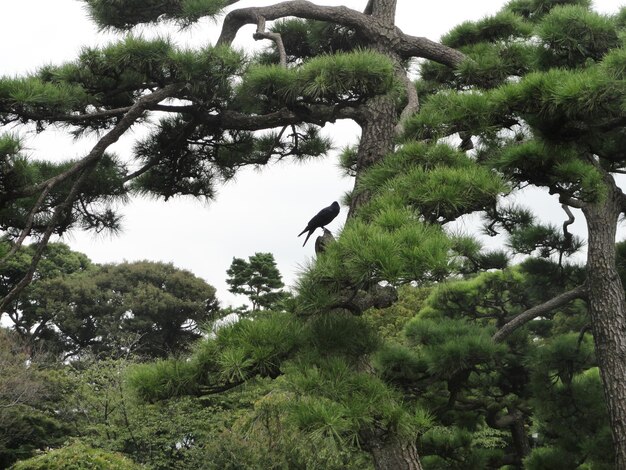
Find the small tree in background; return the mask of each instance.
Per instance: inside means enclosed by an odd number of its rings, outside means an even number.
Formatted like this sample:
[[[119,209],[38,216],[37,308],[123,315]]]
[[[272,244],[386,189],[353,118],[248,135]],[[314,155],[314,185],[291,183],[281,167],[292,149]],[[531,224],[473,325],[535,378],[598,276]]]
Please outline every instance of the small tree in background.
[[[229,292],[236,294],[242,294],[248,296],[252,305],[252,312],[262,309],[269,309],[276,305],[277,302],[284,298],[286,293],[281,290],[284,286],[281,275],[275,263],[274,256],[270,253],[257,253],[248,257],[248,261],[241,258],[234,258],[229,269],[227,271],[228,276],[227,283],[230,285]]]

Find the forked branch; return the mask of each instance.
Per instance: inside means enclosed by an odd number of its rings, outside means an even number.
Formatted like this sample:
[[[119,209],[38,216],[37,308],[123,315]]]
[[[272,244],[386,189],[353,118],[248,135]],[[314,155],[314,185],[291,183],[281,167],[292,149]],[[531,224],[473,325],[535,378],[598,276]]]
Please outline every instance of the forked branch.
[[[327,6],[319,5],[303,0],[291,0],[264,7],[253,7],[237,9],[227,14],[217,44],[231,44],[234,40],[238,31],[244,26],[250,24],[258,24],[261,17],[266,21],[290,17],[323,21],[341,25],[354,30],[378,48],[382,48],[394,53],[403,58],[419,57],[429,59],[453,67],[457,66],[467,58],[463,53],[423,37],[416,37],[405,34],[398,28],[375,16],[357,11],[343,6]]]

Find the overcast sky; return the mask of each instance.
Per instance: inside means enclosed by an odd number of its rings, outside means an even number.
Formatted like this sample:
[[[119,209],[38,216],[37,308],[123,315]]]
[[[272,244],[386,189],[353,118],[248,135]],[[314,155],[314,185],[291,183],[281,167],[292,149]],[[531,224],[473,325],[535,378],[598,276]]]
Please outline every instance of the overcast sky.
[[[314,253],[314,235],[306,247],[302,247],[303,237],[295,238],[313,215],[352,188],[353,179],[342,177],[336,162],[336,152],[332,152],[328,157],[304,164],[281,163],[259,171],[243,170],[236,180],[220,188],[217,199],[208,203],[190,199],[180,199],[164,202],[137,198],[123,208],[123,233],[112,237],[74,232],[61,240],[99,263],[144,260],[171,262],[178,267],[190,270],[216,287],[223,305],[244,303],[245,298],[228,293],[225,277],[233,257],[246,258],[256,252],[273,252],[286,285],[292,284],[298,271]],[[43,65],[74,60],[82,46],[106,44],[120,37],[110,33],[99,33],[86,14],[83,3],[77,0],[3,0],[0,12],[0,29],[5,39],[0,44],[0,75],[22,75],[36,70]],[[502,0],[485,0],[470,2],[463,0],[439,0],[435,2],[418,2],[414,0],[398,0],[397,25],[406,33],[435,40],[462,21],[479,19],[494,14],[506,3]],[[61,134],[48,132],[36,137],[20,131],[26,139],[28,154],[38,158],[62,159],[81,157],[93,142],[86,140],[75,142]],[[179,45],[198,46],[215,42],[222,21],[203,21],[182,33],[173,28],[165,29]],[[360,129],[353,123],[345,122],[323,129],[338,149],[357,140]],[[250,26],[240,30],[235,46],[247,49],[260,46],[251,39],[254,28]],[[132,132],[110,149],[122,156],[127,155],[130,143],[143,131],[134,127]],[[330,5],[343,5],[362,11],[367,0],[322,0],[315,3]],[[597,11],[615,13],[623,2],[612,0],[594,1]],[[546,205],[545,218],[559,223],[563,216],[553,198]],[[274,4],[278,2],[243,0],[232,6],[236,8]],[[335,234],[345,221],[346,208],[342,207],[340,215],[329,227]],[[473,222],[469,220],[456,224],[459,229],[470,230]],[[144,35],[153,34],[155,28],[143,28]],[[579,231],[583,230],[579,219]]]

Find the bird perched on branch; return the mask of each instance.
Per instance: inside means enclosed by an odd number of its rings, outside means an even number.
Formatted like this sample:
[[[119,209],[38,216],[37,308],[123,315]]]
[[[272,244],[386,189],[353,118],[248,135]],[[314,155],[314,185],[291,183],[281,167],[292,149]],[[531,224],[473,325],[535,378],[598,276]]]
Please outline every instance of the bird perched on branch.
[[[340,209],[339,205],[335,200],[330,206],[326,207],[317,213],[308,223],[306,227],[298,236],[298,237],[308,231],[306,238],[303,245],[304,246],[314,231],[318,228],[323,228],[333,220],[339,213]]]

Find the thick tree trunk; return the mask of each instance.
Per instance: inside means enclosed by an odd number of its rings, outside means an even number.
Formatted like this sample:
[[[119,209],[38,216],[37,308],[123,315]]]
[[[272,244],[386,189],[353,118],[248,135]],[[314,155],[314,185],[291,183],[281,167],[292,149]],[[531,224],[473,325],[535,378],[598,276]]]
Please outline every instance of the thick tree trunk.
[[[619,192],[613,181],[609,181],[607,199],[599,203],[585,205],[583,211],[586,217],[589,235],[588,242],[587,278],[589,307],[597,357],[603,384],[615,449],[615,469],[626,469],[626,305],[624,289],[616,269],[615,256],[615,241],[617,221],[620,214]]]
[[[516,464],[521,465],[524,458],[530,454],[531,449],[527,431],[526,428],[523,414],[520,412],[510,427],[513,442],[517,457]]]
[[[395,439],[382,439],[374,435],[377,433],[368,433],[368,435],[364,440],[364,444],[374,459],[374,465],[377,470],[423,470],[419,458],[415,441],[408,442]]]
[[[366,6],[365,13],[376,17],[385,23],[394,25],[395,21],[395,16],[396,12],[397,0],[370,0]]]
[[[370,100],[367,104],[366,118],[359,122],[362,130],[357,156],[356,175],[354,188],[357,189],[364,171],[379,161],[393,150],[395,135],[395,127],[398,121],[398,115],[395,102],[391,96],[379,96]],[[355,191],[350,203],[348,218],[353,216],[357,208],[366,203],[371,198],[368,191]]]

